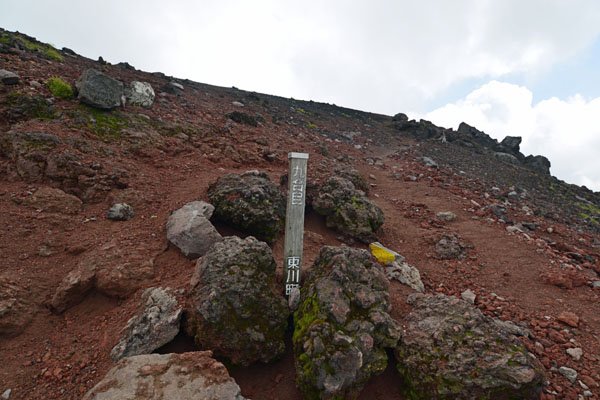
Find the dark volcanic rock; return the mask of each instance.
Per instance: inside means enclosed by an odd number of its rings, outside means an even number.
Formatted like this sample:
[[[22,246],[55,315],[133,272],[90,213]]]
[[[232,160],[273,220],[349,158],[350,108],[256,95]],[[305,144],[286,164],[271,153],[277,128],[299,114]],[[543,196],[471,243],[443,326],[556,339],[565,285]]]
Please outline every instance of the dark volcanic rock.
[[[258,126],[258,122],[257,118],[242,112],[236,111],[229,113],[226,115],[227,117],[235,122],[251,126],[256,127]]]
[[[514,155],[519,154],[520,152],[520,145],[522,141],[522,138],[517,136],[506,136],[500,143],[504,148],[508,150],[508,152]]]
[[[543,369],[541,365],[510,332],[490,318],[483,315],[480,310],[462,300],[444,295],[431,295],[415,294],[408,297],[414,309],[405,320],[402,337],[395,352],[398,370],[406,386],[406,392],[414,399],[538,399],[541,392],[543,380]]]
[[[78,91],[78,98],[81,102],[97,108],[109,110],[120,106],[124,92],[123,84],[119,81],[110,77],[99,71],[94,69],[87,69],[80,77],[76,84]]]
[[[111,220],[120,221],[125,221],[129,220],[134,217],[135,213],[133,207],[128,204],[124,203],[116,203],[108,210],[107,214],[107,218]]]
[[[111,352],[111,357],[115,361],[125,357],[150,353],[173,340],[179,332],[181,316],[183,309],[179,304],[171,289],[155,288],[145,289],[142,298],[142,306],[140,312],[129,320],[124,330],[123,336]]]
[[[395,347],[400,335],[400,327],[388,314],[391,308],[388,290],[389,283],[381,269],[367,251],[345,247],[323,247],[302,290],[299,308],[294,314],[294,330],[293,339],[296,367],[297,383],[307,399],[339,399],[354,398],[370,378],[383,372],[388,364],[385,348]]]
[[[282,355],[285,351],[284,334],[287,327],[288,309],[286,301],[275,286],[275,273],[276,265],[270,249],[267,244],[250,237],[243,239],[236,237],[226,237],[223,241],[215,244],[203,257],[198,260],[190,294],[187,330],[201,348],[213,350],[216,354],[227,357],[235,364],[248,365],[258,361],[268,362]]]
[[[19,76],[15,73],[4,69],[0,69],[0,80],[3,84],[8,85],[15,85],[19,83]]]
[[[354,184],[355,188],[362,191],[366,194],[368,194],[370,189],[369,184],[367,181],[357,170],[350,167],[342,168],[344,167],[339,167],[334,170],[334,175],[344,178],[350,181]]]
[[[465,257],[465,251],[467,247],[460,239],[456,234],[445,234],[440,237],[435,246],[435,251],[437,256],[442,259],[457,259]]]
[[[249,171],[241,175],[229,174],[222,177],[209,187],[208,196],[215,209],[214,215],[216,219],[224,222],[236,228],[244,231],[260,239],[272,242],[283,227],[285,216],[285,199],[275,184],[271,182],[265,172]]]
[[[367,243],[376,239],[375,232],[380,228],[384,221],[384,215],[380,208],[369,200],[362,191],[356,189],[353,183],[347,179],[337,176],[333,176],[328,179],[320,189],[317,196],[313,202],[313,206],[316,212],[326,217],[326,223],[329,228],[333,228],[344,234]]]
[[[550,175],[550,171],[551,163],[546,157],[539,155],[535,156],[531,155],[525,158],[524,162],[527,167],[541,173],[546,175]]]
[[[82,400],[107,400],[122,399],[151,400],[163,399],[192,400],[244,400],[239,387],[229,375],[224,365],[213,359],[211,351],[202,351],[177,354],[156,354],[135,356],[122,359],[107,373],[105,377],[84,396]]]

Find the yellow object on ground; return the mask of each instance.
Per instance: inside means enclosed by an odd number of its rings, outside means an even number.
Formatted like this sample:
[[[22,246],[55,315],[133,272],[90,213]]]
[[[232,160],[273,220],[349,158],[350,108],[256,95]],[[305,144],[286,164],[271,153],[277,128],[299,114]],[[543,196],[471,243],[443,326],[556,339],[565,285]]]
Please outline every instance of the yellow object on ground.
[[[372,254],[377,260],[380,263],[385,265],[395,261],[399,254],[387,248],[378,242],[369,243],[369,247]]]

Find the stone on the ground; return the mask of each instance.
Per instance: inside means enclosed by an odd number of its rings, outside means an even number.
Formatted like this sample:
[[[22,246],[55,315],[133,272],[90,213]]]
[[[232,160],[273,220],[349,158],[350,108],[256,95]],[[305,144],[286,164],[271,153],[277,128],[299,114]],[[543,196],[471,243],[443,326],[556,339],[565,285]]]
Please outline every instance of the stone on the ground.
[[[125,221],[129,220],[134,217],[135,214],[132,206],[128,204],[124,203],[116,203],[108,210],[107,214],[107,218],[111,220],[120,221]]]
[[[170,288],[155,287],[146,289],[142,296],[142,306],[137,314],[129,320],[123,331],[123,335],[119,342],[115,345],[111,352],[112,359],[116,361],[124,357],[150,353],[173,340],[180,330],[180,322],[183,309]]]
[[[566,350],[566,353],[570,356],[576,361],[579,361],[583,355],[583,350],[580,348],[570,348]]]
[[[184,90],[184,86],[177,82],[173,81],[172,81],[163,86],[161,90],[167,93],[173,94],[174,95],[178,95],[182,94]]]
[[[163,399],[192,400],[244,400],[239,387],[230,375],[223,364],[213,359],[211,351],[200,351],[177,354],[156,354],[132,356],[122,359],[107,373],[105,377],[84,396],[82,400],[112,400],[117,399],[154,400]]]
[[[281,288],[276,286],[275,277],[276,266],[271,250],[267,244],[252,237],[244,239],[232,236],[214,244],[206,254],[198,260],[189,297],[190,308],[187,314],[186,331],[193,337],[200,348],[213,350],[217,355],[227,357],[232,363],[246,366],[258,361],[268,362],[279,357],[285,352],[284,335],[287,327],[288,305],[281,293]]]
[[[456,214],[450,211],[443,211],[445,212],[440,212],[436,213],[436,217],[437,219],[442,221],[449,222],[453,221],[457,218]]]
[[[565,366],[561,366],[558,371],[561,374],[572,383],[575,383],[576,380],[578,375],[577,371],[571,368]]]
[[[401,283],[410,287],[418,292],[424,292],[424,285],[421,279],[419,270],[415,267],[408,264],[403,259],[395,261],[385,265],[385,274],[389,280],[395,279]]]
[[[294,314],[294,327],[293,340],[298,386],[306,398],[336,399],[354,398],[370,378],[383,372],[387,365],[387,355],[385,349],[395,346],[401,334],[399,325],[390,317],[389,284],[380,266],[367,251],[345,247],[326,247],[322,248],[301,291],[301,301],[298,309]]]
[[[96,108],[110,110],[120,106],[124,92],[123,84],[119,81],[95,69],[86,69],[75,84],[78,90],[78,98],[81,102]]]
[[[228,174],[221,177],[208,188],[208,197],[215,208],[214,215],[215,219],[223,222],[235,228],[250,234],[260,239],[270,242],[274,241],[283,226],[285,218],[285,200],[278,188],[269,178],[266,173],[257,171],[249,171],[240,175],[236,174]]]
[[[239,111],[236,111],[226,114],[227,117],[237,123],[243,124],[255,127],[259,126],[258,125],[258,119],[255,117],[251,115]]]
[[[350,167],[339,167],[334,170],[334,175],[344,178],[350,181],[354,184],[355,188],[362,191],[366,194],[369,194],[370,187],[368,182],[366,180],[357,170]]]
[[[83,255],[76,268],[69,272],[59,285],[49,303],[50,309],[56,313],[61,313],[82,301],[92,289],[110,297],[125,298],[152,281],[155,277],[154,258],[164,251],[164,245],[159,242],[150,241],[145,237],[129,237],[125,239],[115,239]]]
[[[568,311],[563,311],[557,316],[557,320],[566,324],[572,327],[577,328],[579,324],[579,318],[575,313]]]
[[[376,239],[375,232],[380,228],[384,221],[384,216],[382,210],[365,196],[364,192],[356,189],[354,185],[350,180],[336,176],[332,176],[321,187],[316,197],[313,202],[313,207],[318,214],[325,216],[327,227],[332,228],[345,235],[359,240],[363,242],[368,243]]]
[[[409,296],[408,301],[414,307],[405,319],[402,337],[395,351],[398,369],[411,399],[505,399],[509,398],[530,399],[537,399],[541,392],[544,378],[542,365],[530,354],[519,340],[509,332],[504,330],[490,318],[482,314],[480,310],[463,300],[443,295],[427,295],[417,293]]]
[[[466,245],[464,244],[456,234],[443,234],[439,239],[435,245],[435,251],[437,256],[442,259],[457,259],[464,258],[465,256]]]
[[[476,299],[476,295],[471,289],[467,289],[461,293],[461,298],[471,304],[474,304]]]
[[[15,85],[19,83],[20,77],[15,73],[4,69],[0,69],[0,81],[5,85]]]
[[[145,107],[151,107],[154,101],[155,96],[155,92],[150,84],[146,82],[132,81],[129,88],[125,92],[126,98],[128,104],[140,106]]]
[[[429,157],[424,156],[424,157],[421,158],[421,160],[425,166],[434,168],[438,168],[439,167],[438,164],[434,160]]]
[[[9,388],[4,391],[0,397],[1,398],[4,400],[6,400],[10,399],[11,393],[12,393],[12,389]]]
[[[203,256],[213,244],[222,240],[222,236],[218,232],[209,220],[214,212],[214,207],[210,204],[203,201],[195,201],[186,204],[182,207],[172,213],[169,217],[166,225],[167,235],[167,239],[174,245],[179,248],[185,256],[192,259]]]
[[[0,276],[0,337],[11,337],[20,334],[30,322],[33,316],[33,306],[28,299],[29,294],[28,291],[12,279],[6,276]]]
[[[23,200],[23,204],[44,212],[68,214],[77,214],[81,209],[82,205],[82,201],[75,196],[66,193],[59,189],[44,186],[38,189],[30,196],[24,199]]]

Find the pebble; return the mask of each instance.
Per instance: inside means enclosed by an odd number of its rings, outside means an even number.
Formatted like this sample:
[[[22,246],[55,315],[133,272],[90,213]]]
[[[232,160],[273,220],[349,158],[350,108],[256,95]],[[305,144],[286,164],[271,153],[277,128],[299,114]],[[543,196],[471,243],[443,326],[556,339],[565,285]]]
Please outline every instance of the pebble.
[[[566,350],[566,353],[572,357],[575,361],[579,361],[581,358],[583,354],[583,352],[581,348],[570,348]]]
[[[579,323],[579,318],[575,313],[568,311],[563,311],[558,315],[557,319],[562,322],[570,326],[575,328],[578,327]]]
[[[10,398],[12,391],[13,390],[9,388],[4,391],[1,396],[2,399],[7,400]]]
[[[563,366],[562,365],[559,369],[559,373],[560,373],[573,384],[576,381],[577,377],[577,371],[571,368]]]
[[[469,289],[467,289],[461,293],[461,298],[466,301],[470,303],[470,304],[474,304],[475,303],[476,295],[474,292]]]
[[[456,214],[450,211],[442,211],[444,212],[440,212],[436,213],[436,218],[440,220],[448,222],[453,221],[457,218]]]
[[[107,213],[107,218],[112,220],[119,221],[125,221],[131,219],[135,214],[132,206],[128,204],[124,203],[116,203],[111,207]]]
[[[232,104],[233,105],[239,107],[244,107],[244,104],[241,102],[237,101],[233,101]]]

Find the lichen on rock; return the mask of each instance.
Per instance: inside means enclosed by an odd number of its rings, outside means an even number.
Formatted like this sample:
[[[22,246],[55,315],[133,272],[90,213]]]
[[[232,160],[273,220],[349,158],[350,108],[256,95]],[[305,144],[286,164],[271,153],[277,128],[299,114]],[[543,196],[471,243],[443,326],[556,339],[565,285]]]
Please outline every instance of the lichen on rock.
[[[388,364],[385,348],[395,347],[400,335],[399,325],[389,316],[390,307],[388,288],[389,284],[380,267],[366,251],[344,247],[328,247],[323,247],[302,290],[299,308],[294,314],[294,330],[293,339],[298,386],[308,399],[343,399],[356,397],[364,385],[370,378],[383,372]]]
[[[275,286],[275,272],[276,266],[271,250],[267,244],[252,237],[244,239],[232,236],[215,243],[205,255],[198,260],[189,297],[186,330],[201,348],[213,350],[217,355],[227,357],[234,364],[247,365],[257,362],[268,362],[281,356],[285,350],[284,337],[289,313],[286,301]]]
[[[504,329],[503,325],[482,314],[480,310],[463,300],[445,295],[426,295],[417,293],[409,296],[408,301],[414,308],[404,321],[403,335],[395,351],[397,362],[397,368],[404,382],[407,397],[414,400],[424,399],[537,399],[542,389],[543,371],[541,364],[527,351],[522,343],[516,338],[511,330]]]
[[[345,235],[355,238],[363,242],[368,243],[376,239],[375,232],[380,228],[384,221],[384,216],[382,210],[367,198],[363,191],[357,190],[352,182],[348,179],[337,176],[333,176],[328,179],[320,189],[312,204],[316,212],[326,217],[326,225],[340,232]]]
[[[285,218],[285,200],[278,188],[269,178],[266,173],[257,171],[249,171],[240,175],[236,174],[228,174],[221,177],[208,188],[208,197],[215,208],[214,218],[252,235],[262,240],[272,242],[282,228]]]

